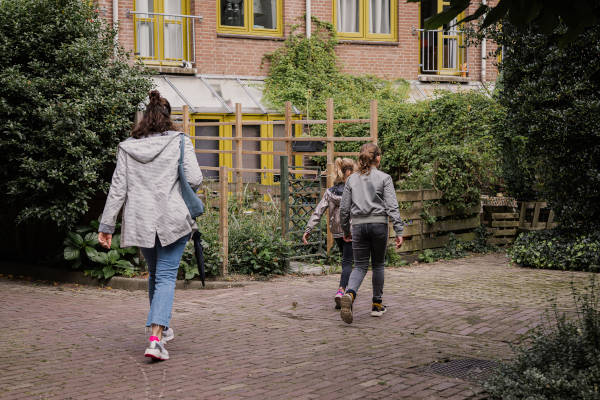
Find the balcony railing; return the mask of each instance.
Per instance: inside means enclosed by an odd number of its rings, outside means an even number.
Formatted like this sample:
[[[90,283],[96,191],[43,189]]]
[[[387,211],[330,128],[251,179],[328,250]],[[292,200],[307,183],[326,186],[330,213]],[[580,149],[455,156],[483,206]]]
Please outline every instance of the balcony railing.
[[[160,13],[141,11],[128,11],[134,17],[135,31],[135,56],[150,64],[175,65],[189,67],[195,62],[195,21],[201,21],[202,16],[187,15],[172,13]]]
[[[421,73],[428,74],[453,75],[459,75],[466,76],[468,70],[466,44],[464,32],[455,29],[441,30],[428,30],[418,29],[419,36],[420,56],[420,65]]]

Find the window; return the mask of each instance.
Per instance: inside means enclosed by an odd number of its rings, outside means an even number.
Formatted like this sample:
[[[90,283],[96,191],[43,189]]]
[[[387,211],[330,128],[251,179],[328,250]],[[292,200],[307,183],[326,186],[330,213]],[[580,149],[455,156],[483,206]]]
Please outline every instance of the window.
[[[193,18],[185,15],[189,13],[189,0],[136,0],[134,13],[135,45],[135,55],[150,64],[171,65],[179,65],[183,62],[193,62],[191,48],[193,40],[192,31]]]
[[[275,36],[282,36],[283,30],[282,5],[282,0],[217,0],[218,8],[218,31],[224,33],[245,34]]]
[[[396,40],[397,12],[397,0],[333,0],[334,20],[338,35],[342,39],[373,40]]]

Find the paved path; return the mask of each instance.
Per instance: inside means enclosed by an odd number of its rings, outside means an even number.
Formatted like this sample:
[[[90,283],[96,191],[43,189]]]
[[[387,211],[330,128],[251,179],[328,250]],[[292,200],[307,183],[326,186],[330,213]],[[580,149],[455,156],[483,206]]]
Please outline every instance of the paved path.
[[[172,325],[177,336],[168,346],[172,359],[162,363],[152,363],[142,355],[145,345],[144,327],[148,301],[144,293],[65,285],[50,285],[0,278],[0,324],[4,329],[0,339],[0,399],[389,399],[460,399],[483,398],[482,389],[475,383],[432,373],[426,367],[441,360],[506,358],[510,356],[510,342],[517,342],[525,332],[539,324],[550,297],[555,296],[559,304],[570,307],[570,281],[582,286],[588,279],[587,274],[523,269],[509,266],[501,253],[446,262],[387,270],[384,297],[389,311],[381,318],[370,317],[370,273],[356,298],[354,323],[348,326],[340,320],[332,301],[339,275],[315,277],[284,277],[239,288],[207,291],[191,290],[177,292]]]

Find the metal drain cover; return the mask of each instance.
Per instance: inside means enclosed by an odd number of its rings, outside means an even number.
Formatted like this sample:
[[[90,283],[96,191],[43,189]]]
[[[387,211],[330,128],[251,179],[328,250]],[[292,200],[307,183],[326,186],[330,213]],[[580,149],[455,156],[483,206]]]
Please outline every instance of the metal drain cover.
[[[458,378],[463,380],[474,381],[481,381],[486,379],[499,365],[499,363],[494,361],[477,359],[460,359],[456,360],[451,360],[443,362],[434,363],[424,368],[426,371],[445,376]]]

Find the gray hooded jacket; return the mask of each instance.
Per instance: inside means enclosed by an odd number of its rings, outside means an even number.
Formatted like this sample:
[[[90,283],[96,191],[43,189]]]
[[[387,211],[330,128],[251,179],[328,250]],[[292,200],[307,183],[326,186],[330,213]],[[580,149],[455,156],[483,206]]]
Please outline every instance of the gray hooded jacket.
[[[346,235],[350,235],[351,231],[351,224],[378,223],[388,223],[388,217],[392,223],[396,236],[401,236],[403,229],[403,223],[400,216],[397,198],[392,179],[389,175],[373,167],[368,174],[353,173],[347,180],[340,205],[340,211],[341,225],[343,230]]]
[[[334,238],[338,238],[343,237],[343,232],[341,228],[340,221],[339,207],[344,188],[344,184],[340,183],[326,190],[324,195],[311,216],[306,226],[305,233],[311,234],[310,233],[319,222],[324,212],[329,208],[329,226]]]
[[[191,217],[182,197],[178,177],[178,164],[180,156],[180,132],[169,131],[139,139],[130,138],[120,143],[118,148],[117,163],[112,179],[111,185],[100,223],[99,232],[114,233],[118,213],[122,207],[121,247],[135,246],[149,248],[154,247],[156,235],[162,246],[166,246],[197,229],[195,222]],[[192,142],[185,138],[184,169],[188,183],[195,189],[199,187],[202,181],[202,174],[197,162]]]

